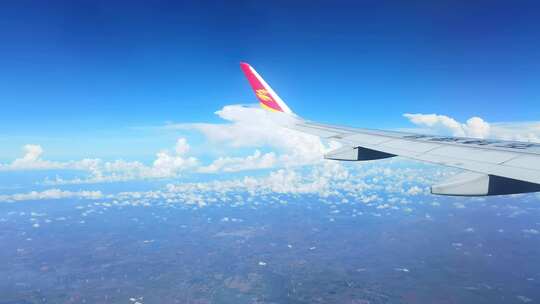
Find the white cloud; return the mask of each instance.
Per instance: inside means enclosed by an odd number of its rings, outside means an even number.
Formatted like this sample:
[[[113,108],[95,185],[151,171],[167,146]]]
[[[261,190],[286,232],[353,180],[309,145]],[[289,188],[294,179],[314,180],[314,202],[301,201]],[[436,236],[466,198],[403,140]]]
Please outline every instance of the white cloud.
[[[199,131],[213,144],[234,149],[247,147],[252,148],[258,148],[266,146],[276,150],[279,154],[274,155],[276,160],[271,166],[290,166],[312,164],[321,161],[323,154],[339,146],[338,142],[332,142],[327,146],[316,136],[300,132],[284,127],[290,118],[275,115],[260,108],[248,107],[240,105],[229,105],[216,112],[219,117],[229,122],[222,124],[201,123],[189,124],[176,124],[168,125],[167,128],[176,129],[190,129]],[[258,168],[259,163],[254,163],[254,169]],[[215,160],[221,163],[225,160]],[[244,169],[251,169],[247,165]],[[267,158],[272,157],[267,154]]]
[[[476,138],[485,138],[489,136],[490,132],[490,124],[482,119],[482,118],[477,117],[473,117],[469,119],[468,119],[466,123],[462,126],[465,131],[466,136]]]
[[[469,118],[466,123],[460,123],[454,119],[445,115],[429,114],[413,114],[405,113],[404,117],[408,118],[411,122],[419,126],[429,128],[429,129],[439,133],[448,134],[461,137],[486,138],[490,133],[490,124],[478,117]]]
[[[177,142],[174,153],[173,155],[168,151],[160,151],[157,155],[152,167],[146,170],[148,172],[142,177],[175,177],[179,172],[196,167],[198,164],[198,160],[194,157],[184,157],[184,154],[188,152],[189,146],[184,138],[180,138]]]
[[[177,155],[185,155],[190,150],[190,146],[185,138],[179,138],[175,146],[175,151]]]
[[[460,202],[457,202],[453,204],[455,208],[459,209],[463,209],[466,208],[465,204],[464,204]]]
[[[406,194],[411,195],[416,195],[421,194],[423,190],[419,187],[415,185],[416,186],[414,186],[410,188],[406,191]]]
[[[99,191],[76,191],[76,192],[57,189],[49,189],[41,192],[33,191],[27,193],[23,193],[7,195],[0,195],[0,201],[5,202],[12,202],[34,200],[64,199],[68,198],[89,199],[99,199],[103,197],[102,193]]]
[[[270,117],[267,112],[259,108],[247,107],[239,105],[229,105],[216,112],[217,116],[229,122],[222,124],[213,124],[205,123],[170,125],[166,128],[199,130],[211,143],[218,145],[225,155],[219,157],[208,164],[200,164],[197,158],[188,156],[190,146],[185,138],[179,138],[173,150],[164,150],[157,153],[155,159],[150,166],[137,161],[126,161],[122,160],[106,161],[99,159],[85,159],[77,161],[61,162],[54,162],[41,159],[44,150],[38,145],[28,145],[24,147],[25,155],[9,164],[0,164],[0,170],[41,169],[45,170],[63,169],[89,171],[89,177],[66,180],[61,177],[46,180],[46,184],[72,184],[114,182],[148,178],[165,178],[176,177],[182,172],[188,171],[202,173],[236,172],[240,171],[304,165],[322,162],[324,152],[340,147],[338,142],[330,142],[328,146],[324,145],[318,137],[285,128],[282,123],[291,117],[279,117],[280,122],[276,124],[276,117]],[[229,151],[247,147],[256,149],[251,155],[234,157],[227,155]],[[268,147],[274,151],[263,153],[259,150],[263,147]]]
[[[127,161],[121,160],[109,161],[105,161],[98,159],[85,159],[78,161],[73,161],[62,163],[60,167],[50,167],[47,169],[57,169],[57,168],[87,171],[91,174],[85,178],[78,178],[67,180],[57,176],[55,179],[46,179],[45,184],[53,185],[72,184],[95,183],[115,182],[126,181],[137,179],[162,178],[167,178],[176,177],[187,171],[194,170],[199,164],[198,158],[184,155],[189,152],[190,147],[185,138],[179,138],[177,141],[173,151],[165,150],[159,151],[151,165],[146,165],[137,161]]]
[[[198,168],[198,172],[203,173],[230,172],[235,172],[247,170],[260,169],[266,169],[274,167],[277,161],[276,154],[272,152],[262,154],[259,150],[256,150],[253,155],[250,155],[246,157],[220,157],[212,162],[210,165]]]
[[[84,191],[75,192],[56,189],[39,192],[24,193],[0,196],[0,201],[16,201],[61,198],[99,198],[102,202],[92,203],[92,206],[110,207],[114,205],[123,206],[143,206],[156,205],[165,206],[174,205],[202,207],[207,205],[216,204],[240,205],[251,204],[255,207],[260,204],[286,204],[292,200],[287,198],[303,195],[311,201],[319,201],[324,204],[353,204],[362,203],[362,208],[384,208],[385,212],[414,212],[413,205],[402,196],[410,189],[424,189],[433,182],[432,178],[437,178],[440,169],[434,166],[420,165],[405,161],[383,160],[383,165],[375,163],[354,164],[331,161],[323,161],[312,166],[279,168],[261,176],[248,176],[223,180],[211,180],[202,182],[178,183],[170,183],[162,189],[104,194],[100,192]],[[422,191],[416,201],[422,201],[424,192]],[[382,190],[386,195],[378,195]],[[106,174],[101,178],[109,178]],[[387,166],[393,166],[390,171]]]
[[[499,139],[510,140],[540,142],[540,122],[521,122],[517,123],[496,123],[492,124],[492,136]]]
[[[15,159],[12,163],[6,164],[0,164],[0,171],[25,170],[55,169],[61,169],[65,167],[65,164],[58,162],[47,161],[40,158],[43,153],[43,148],[39,145],[32,144],[28,144],[23,147],[24,154],[23,157]]]
[[[490,138],[506,140],[527,141],[540,142],[540,122],[493,123],[488,122],[479,117],[473,117],[469,119],[463,124],[450,117],[444,115],[430,114],[404,114],[404,116],[416,125],[422,127],[424,131],[437,134],[478,138]]]
[[[170,125],[166,128],[198,130],[213,144],[218,145],[225,154],[207,164],[201,164],[197,158],[189,156],[190,146],[185,138],[179,138],[172,149],[159,151],[152,163],[146,164],[137,161],[89,159],[75,161],[61,162],[42,160],[43,150],[39,145],[24,145],[24,155],[8,164],[0,164],[0,170],[70,169],[89,172],[88,176],[67,180],[58,176],[44,182],[53,185],[113,182],[152,178],[170,178],[177,177],[186,172],[208,173],[235,172],[260,169],[285,168],[271,173],[262,187],[272,191],[284,193],[296,191],[291,187],[298,187],[300,193],[316,191],[325,195],[331,195],[329,180],[336,181],[336,176],[346,175],[350,173],[336,162],[323,161],[322,157],[325,152],[339,147],[339,143],[331,142],[325,145],[318,137],[292,130],[282,126],[282,122],[276,124],[275,117],[260,108],[247,107],[239,105],[228,105],[215,113],[228,123],[216,124],[207,123]],[[507,124],[490,124],[475,116],[463,124],[445,115],[427,114],[404,114],[415,124],[445,133],[461,136],[484,137],[499,134],[503,136],[515,136],[520,129]],[[413,179],[409,177],[395,184],[384,183],[384,191],[412,195],[423,193],[425,188],[411,183]],[[305,177],[290,169],[305,164],[315,165],[310,174],[311,183],[304,183]],[[378,185],[382,178],[388,178],[396,173],[394,169],[384,167],[377,176],[372,176],[372,185]],[[228,156],[229,152],[239,148],[254,148],[252,154],[245,156]],[[528,133],[522,133],[528,138],[533,138],[540,133],[540,124],[530,123]],[[364,196],[360,199],[367,202],[378,199],[371,196]],[[421,184],[430,179],[421,175],[416,177]],[[268,152],[260,152],[262,147],[272,149]],[[445,174],[436,171],[437,179]],[[243,181],[250,183],[250,179]]]
[[[28,144],[23,147],[26,153],[25,154],[23,158],[21,159],[16,160],[16,161],[23,162],[34,162],[39,159],[39,158],[43,152],[43,150],[41,146]]]
[[[193,204],[205,203],[222,199],[230,194],[245,192],[254,197],[261,199],[270,194],[298,195],[302,194],[309,195],[315,195],[321,198],[334,197],[341,201],[359,201],[369,204],[376,202],[383,202],[383,198],[376,194],[383,189],[389,193],[402,194],[411,187],[408,179],[427,175],[426,170],[432,171],[433,167],[421,166],[416,169],[404,168],[397,168],[389,175],[382,179],[373,178],[383,175],[385,170],[379,166],[370,164],[360,166],[330,161],[324,161],[318,164],[307,167],[283,168],[272,171],[267,175],[259,177],[248,176],[241,179],[224,180],[195,183],[169,184],[166,188],[169,195],[174,194],[179,200]],[[432,181],[425,178],[419,180],[423,188]],[[388,201],[388,203],[394,205],[404,203],[400,200]]]
[[[290,117],[277,117],[280,121],[276,124],[276,117],[263,109],[236,105],[228,105],[215,113],[227,123],[215,124],[207,123],[167,125],[167,128],[196,130],[202,133],[210,143],[217,145],[224,154],[204,165],[195,156],[189,156],[190,146],[185,138],[179,138],[173,148],[157,152],[155,159],[149,165],[137,161],[89,159],[63,162],[44,160],[42,156],[44,152],[42,146],[30,144],[23,147],[24,155],[10,163],[0,165],[1,171],[20,170],[78,170],[88,172],[88,176],[67,180],[58,176],[44,182],[52,185],[114,182],[153,178],[175,178],[186,172],[208,173],[235,172],[250,170],[278,168],[289,168],[305,165],[319,165],[328,168],[328,162],[323,161],[323,154],[340,146],[338,142],[323,143],[318,137],[295,131],[282,126],[290,121]],[[480,137],[497,137],[509,139],[536,139],[540,137],[540,123],[508,124],[490,124],[478,117],[473,117],[463,124],[448,116],[432,114],[404,114],[415,124],[435,131],[459,136]],[[414,184],[385,184],[385,191],[399,191],[411,195],[425,191]],[[236,152],[240,148],[253,148],[253,153],[243,156],[230,156],[232,151]],[[394,172],[387,168],[378,176],[371,177],[375,183],[380,180],[381,176],[388,177]],[[317,180],[323,184],[328,177],[321,173]],[[282,178],[291,178],[290,173],[284,174]],[[272,173],[277,177],[280,171]],[[269,152],[260,152],[269,148]],[[419,176],[421,183],[424,176]],[[369,196],[362,199],[369,200]]]
[[[521,230],[524,232],[522,233],[531,234],[539,234],[540,232],[540,231],[539,231],[535,229],[531,228],[532,229],[527,229]]]

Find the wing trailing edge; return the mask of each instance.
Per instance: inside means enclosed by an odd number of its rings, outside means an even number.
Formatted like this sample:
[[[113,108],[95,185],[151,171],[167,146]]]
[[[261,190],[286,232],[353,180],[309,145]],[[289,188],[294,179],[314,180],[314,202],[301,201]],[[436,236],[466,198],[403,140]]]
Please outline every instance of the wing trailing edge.
[[[441,183],[431,186],[431,194],[458,196],[480,196],[503,195],[525,193],[536,192],[540,191],[540,184],[537,184],[519,180],[498,176],[468,171],[467,171],[451,177],[447,180]]]
[[[366,148],[360,147],[355,147],[345,146],[332,151],[325,154],[323,158],[331,160],[350,161],[361,161],[376,160],[388,158],[396,156],[396,155],[391,154]]]

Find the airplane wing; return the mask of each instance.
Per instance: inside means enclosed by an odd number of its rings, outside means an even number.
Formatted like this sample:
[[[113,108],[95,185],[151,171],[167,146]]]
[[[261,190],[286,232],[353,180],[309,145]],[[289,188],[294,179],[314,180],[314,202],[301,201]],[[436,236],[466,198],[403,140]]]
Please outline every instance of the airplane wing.
[[[433,194],[467,196],[476,196],[514,194],[540,191],[540,144],[536,143],[498,140],[428,135],[400,132],[365,129],[323,124],[302,119],[291,111],[285,103],[249,64],[241,62],[241,67],[263,108],[275,112],[280,123],[289,128],[315,135],[328,140],[336,140],[342,143],[343,147],[326,154],[325,159],[348,161],[365,161],[400,156],[415,160],[463,169],[466,171],[430,187]]]

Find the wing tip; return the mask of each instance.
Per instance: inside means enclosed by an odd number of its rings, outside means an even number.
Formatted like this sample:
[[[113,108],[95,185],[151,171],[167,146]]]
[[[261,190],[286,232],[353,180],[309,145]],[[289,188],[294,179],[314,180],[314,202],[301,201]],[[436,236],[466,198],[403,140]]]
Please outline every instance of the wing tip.
[[[240,66],[242,69],[247,68],[251,68],[251,66],[248,62],[244,61],[240,61]]]
[[[255,70],[250,64],[245,61],[240,61],[240,66],[247,79],[251,86],[261,105],[264,109],[277,112],[281,112],[289,114],[294,114],[290,109],[285,103],[272,89],[264,80]]]

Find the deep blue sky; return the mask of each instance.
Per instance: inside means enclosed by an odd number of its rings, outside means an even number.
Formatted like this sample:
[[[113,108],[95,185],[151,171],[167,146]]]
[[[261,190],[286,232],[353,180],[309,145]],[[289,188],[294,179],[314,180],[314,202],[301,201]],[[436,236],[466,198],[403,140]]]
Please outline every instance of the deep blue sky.
[[[446,114],[462,121],[476,114],[489,121],[527,121],[540,119],[540,4],[534,1],[405,1],[401,4],[378,1],[234,1],[26,1],[4,1],[0,6],[0,146],[0,158],[18,153],[21,144],[31,142],[48,146],[52,154],[63,157],[93,154],[108,156],[146,154],[156,150],[158,134],[146,140],[131,127],[158,125],[166,122],[218,121],[213,112],[227,104],[256,102],[238,67],[239,61],[246,60],[256,68],[297,113],[309,119],[373,128],[393,128],[410,126],[401,115],[406,112]]]

